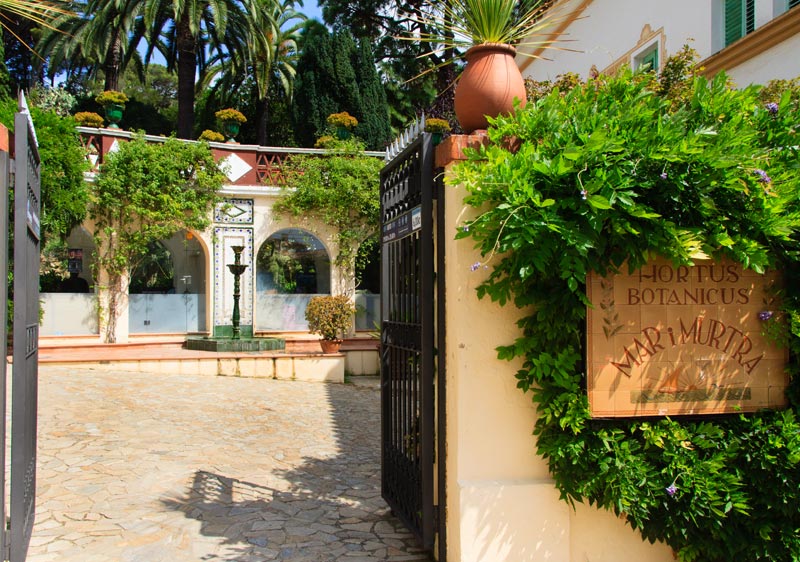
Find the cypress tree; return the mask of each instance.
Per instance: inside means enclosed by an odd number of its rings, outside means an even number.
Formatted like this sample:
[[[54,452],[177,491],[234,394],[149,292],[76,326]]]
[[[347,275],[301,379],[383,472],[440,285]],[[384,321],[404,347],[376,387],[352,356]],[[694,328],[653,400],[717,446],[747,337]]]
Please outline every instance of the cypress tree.
[[[317,138],[325,133],[329,114],[346,111],[357,118],[359,123],[356,133],[371,148],[382,148],[391,136],[385,93],[375,68],[368,44],[358,45],[348,31],[339,31],[332,35],[319,23],[312,23],[304,30],[303,52],[298,62],[293,110],[296,140],[300,146],[313,146]]]
[[[355,71],[361,99],[361,113],[356,116],[360,122],[355,133],[364,140],[369,149],[382,149],[391,139],[392,135],[385,89],[377,73],[370,45],[366,40],[360,40],[356,50],[353,64]]]
[[[299,146],[312,147],[325,128],[327,116],[340,110],[337,104],[330,96],[334,93],[335,83],[331,81],[335,75],[333,55],[333,44],[331,35],[322,24],[312,20],[303,32],[303,52],[298,62],[295,83],[293,110],[295,136]]]

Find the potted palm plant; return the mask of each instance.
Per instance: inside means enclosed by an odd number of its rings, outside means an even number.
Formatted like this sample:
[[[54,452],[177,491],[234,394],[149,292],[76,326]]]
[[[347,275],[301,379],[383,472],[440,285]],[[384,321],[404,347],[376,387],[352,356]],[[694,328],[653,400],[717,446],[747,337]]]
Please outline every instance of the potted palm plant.
[[[129,100],[125,93],[113,90],[106,90],[99,94],[95,99],[98,104],[104,107],[106,118],[109,123],[108,128],[116,129],[120,128],[119,123],[122,118],[125,105]]]
[[[515,61],[518,47],[557,48],[548,28],[561,19],[551,8],[552,0],[533,2],[522,0],[451,0],[442,4],[437,14],[415,20],[425,32],[404,39],[424,42],[432,45],[432,50],[451,48],[466,50],[464,57],[468,63],[458,80],[454,100],[456,116],[463,130],[468,133],[488,127],[487,116],[493,117],[513,111],[516,99],[522,107],[527,102],[524,81]],[[453,59],[448,59],[443,64],[449,64]]]
[[[337,353],[343,338],[351,329],[355,308],[349,298],[343,295],[325,295],[311,298],[305,312],[305,317],[308,323],[309,331],[321,336],[320,344],[324,353]]]

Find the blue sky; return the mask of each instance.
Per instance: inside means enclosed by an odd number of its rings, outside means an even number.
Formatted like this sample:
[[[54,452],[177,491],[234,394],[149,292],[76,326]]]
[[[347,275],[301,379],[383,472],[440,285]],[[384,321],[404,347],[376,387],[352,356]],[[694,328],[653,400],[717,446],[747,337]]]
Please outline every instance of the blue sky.
[[[321,10],[317,3],[317,0],[304,0],[304,6],[297,11],[303,13],[310,19],[316,19],[322,23],[322,17]]]

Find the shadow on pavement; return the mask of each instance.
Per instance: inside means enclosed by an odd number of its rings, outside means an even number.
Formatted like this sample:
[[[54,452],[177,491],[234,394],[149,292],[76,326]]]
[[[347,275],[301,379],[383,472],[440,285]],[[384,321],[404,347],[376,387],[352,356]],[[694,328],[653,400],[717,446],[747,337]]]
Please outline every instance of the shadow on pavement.
[[[224,538],[220,553],[212,558],[243,562],[261,560],[324,561],[432,561],[427,552],[418,548],[410,532],[392,515],[380,495],[380,425],[378,392],[374,389],[330,384],[327,390],[328,404],[319,404],[319,408],[328,408],[330,415],[329,431],[333,432],[335,447],[322,446],[315,450],[303,451],[303,456],[286,467],[252,477],[261,484],[203,470],[197,470],[184,495],[162,500],[165,506],[199,522],[201,535]],[[309,433],[323,428],[308,428]]]

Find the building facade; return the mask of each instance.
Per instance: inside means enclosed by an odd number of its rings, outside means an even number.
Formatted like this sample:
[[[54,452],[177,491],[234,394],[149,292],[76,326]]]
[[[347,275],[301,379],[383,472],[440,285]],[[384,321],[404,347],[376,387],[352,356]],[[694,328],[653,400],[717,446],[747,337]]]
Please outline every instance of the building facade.
[[[603,73],[611,73],[625,64],[635,69],[646,67],[661,69],[666,59],[687,44],[697,51],[709,77],[724,69],[740,88],[752,84],[763,84],[773,79],[791,79],[800,75],[800,8],[800,0],[676,0],[669,2],[654,0],[563,0],[555,3],[552,9],[558,14],[558,24],[553,27],[552,39],[561,38],[557,45],[564,49],[529,49],[525,51],[540,58],[532,58],[519,55],[517,60],[524,76],[538,81],[551,80],[562,73],[573,72],[586,78],[593,67]]]
[[[233,306],[233,276],[226,266],[234,261],[233,246],[243,246],[242,263],[248,266],[241,278],[241,333],[268,333],[307,332],[304,310],[309,300],[317,294],[353,294],[359,311],[356,320],[356,330],[373,330],[380,307],[377,287],[356,290],[353,271],[340,270],[334,259],[338,252],[336,231],[310,218],[282,217],[273,212],[273,206],[281,196],[283,183],[281,171],[285,159],[297,154],[323,156],[324,150],[268,147],[210,142],[215,157],[228,180],[221,190],[222,201],[214,208],[211,226],[204,232],[182,231],[152,246],[143,264],[131,273],[129,294],[119,321],[118,341],[127,341],[129,336],[177,334],[223,334],[230,325]],[[50,292],[42,292],[44,314],[41,332],[42,336],[81,336],[99,338],[99,324],[95,300],[98,286],[93,276],[93,254],[95,250],[91,224],[87,223],[73,230],[67,241],[71,279]],[[131,133],[117,130],[81,128],[80,132],[95,170],[86,176],[89,182],[105,156],[131,137]],[[159,137],[146,137],[151,142],[164,141]],[[373,152],[371,156],[382,157],[383,153]]]

